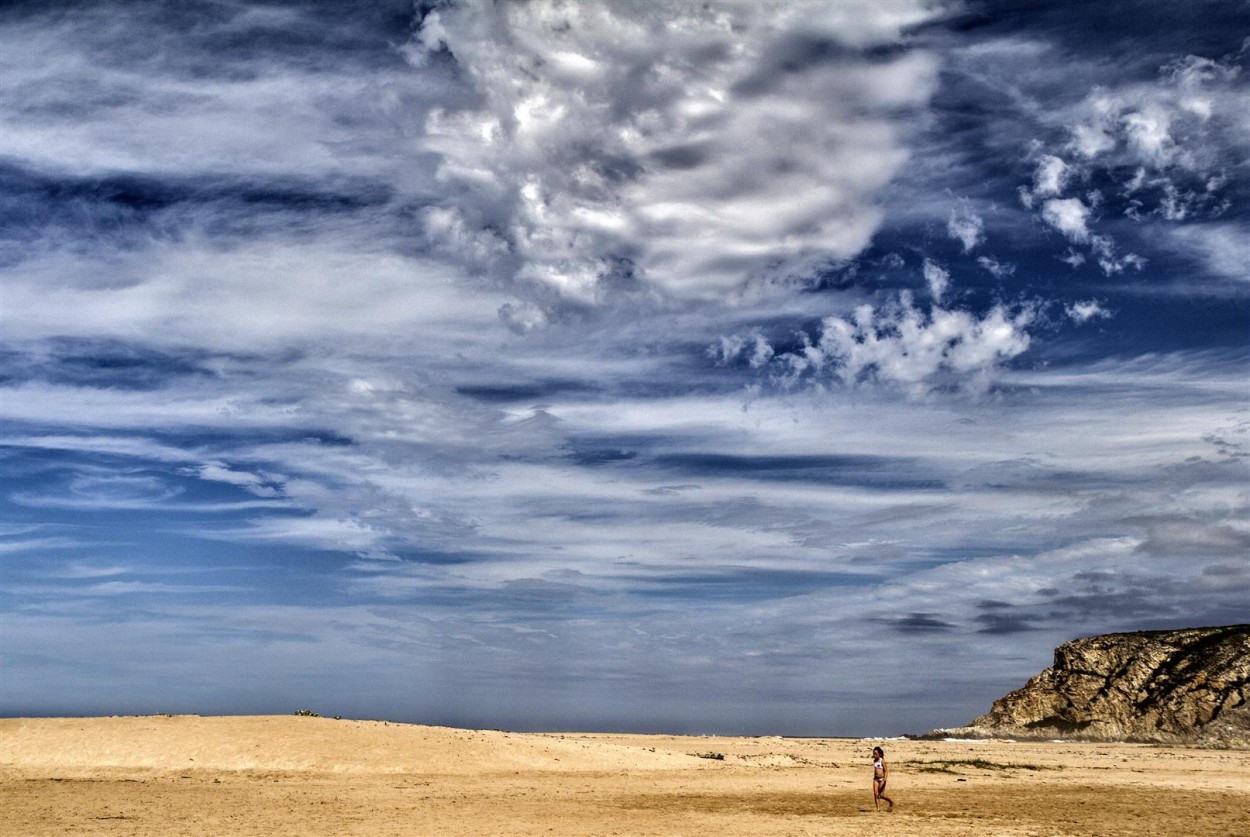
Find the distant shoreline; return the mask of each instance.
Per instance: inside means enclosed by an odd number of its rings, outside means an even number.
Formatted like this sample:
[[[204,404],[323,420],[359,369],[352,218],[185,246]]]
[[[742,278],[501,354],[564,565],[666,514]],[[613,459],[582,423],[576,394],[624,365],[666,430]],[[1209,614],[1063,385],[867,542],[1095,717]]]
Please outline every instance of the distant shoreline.
[[[1083,737],[1059,737],[1037,734],[983,731],[979,734],[960,734],[960,728],[938,729],[922,734],[913,733],[890,735],[814,735],[706,733],[689,733],[658,731],[624,731],[566,728],[538,729],[512,729],[497,727],[477,727],[375,718],[326,717],[321,715],[279,714],[244,714],[166,713],[158,712],[141,714],[79,715],[0,715],[0,722],[41,721],[77,721],[167,719],[238,720],[318,719],[324,721],[440,730],[465,733],[494,733],[512,736],[556,736],[633,737],[739,740],[907,742],[954,743],[1039,744],[1085,745],[1116,744],[1163,747],[1172,746],[1206,748],[1210,746],[1181,741],[1161,741]],[[1235,746],[1230,749],[1247,749]]]

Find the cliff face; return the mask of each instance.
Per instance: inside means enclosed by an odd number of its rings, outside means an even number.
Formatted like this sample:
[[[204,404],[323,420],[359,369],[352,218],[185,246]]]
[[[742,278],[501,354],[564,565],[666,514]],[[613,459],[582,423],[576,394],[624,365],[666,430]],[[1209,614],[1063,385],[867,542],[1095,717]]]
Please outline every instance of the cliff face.
[[[947,731],[952,734],[1003,736],[1021,738],[1075,738],[1205,744],[1217,746],[1250,746],[1250,625],[1112,634],[1079,639],[1063,644],[1055,652],[1053,665],[995,703],[990,712],[976,719],[970,727]]]

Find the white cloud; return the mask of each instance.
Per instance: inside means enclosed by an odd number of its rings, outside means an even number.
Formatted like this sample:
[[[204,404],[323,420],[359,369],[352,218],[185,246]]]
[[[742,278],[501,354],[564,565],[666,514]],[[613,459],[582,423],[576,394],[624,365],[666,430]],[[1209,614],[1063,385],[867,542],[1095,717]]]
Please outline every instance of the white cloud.
[[[1078,268],[1086,262],[1086,256],[1070,247],[1063,256],[1059,257],[1059,260],[1067,264],[1074,269]]]
[[[1170,229],[1167,242],[1175,250],[1193,255],[1215,274],[1240,283],[1250,282],[1250,234],[1243,225],[1226,222],[1177,226]]]
[[[9,337],[20,341],[65,335],[68,321],[76,337],[136,340],[156,345],[193,346],[224,352],[271,350],[275,348],[362,341],[384,332],[386,341],[420,330],[423,339],[456,342],[498,323],[496,312],[506,297],[483,288],[467,291],[455,271],[431,258],[410,258],[378,251],[351,231],[326,230],[315,243],[273,234],[232,246],[214,246],[200,241],[154,244],[137,252],[99,251],[41,254],[6,270],[5,301],[24,314],[5,323]],[[106,271],[111,285],[103,292],[98,286],[101,271]]]
[[[1101,318],[1109,318],[1113,315],[1096,300],[1092,300],[1079,301],[1067,306],[1065,310],[1070,319],[1079,324],[1083,324],[1091,320]]]
[[[422,144],[440,155],[439,179],[458,194],[441,223],[478,258],[484,249],[461,228],[500,230],[519,262],[496,267],[514,274],[542,297],[595,305],[615,288],[641,284],[677,297],[724,298],[754,283],[802,278],[822,265],[859,254],[881,222],[875,196],[908,157],[899,136],[898,113],[924,105],[936,81],[936,64],[923,52],[910,51],[885,60],[856,60],[854,50],[895,43],[902,28],[927,16],[922,3],[754,4],[536,4],[464,4],[432,12],[409,54],[420,65],[437,49],[449,49],[471,79],[477,103],[432,112]],[[820,58],[827,45],[834,45],[838,59]]]
[[[1237,82],[1241,71],[1235,61],[1224,62],[1190,54],[1161,68],[1159,81],[1098,87],[1079,106],[1069,127],[1071,146],[1088,161],[1101,167],[1136,166],[1140,172],[1168,177],[1205,176],[1219,171],[1228,162],[1231,151],[1244,156],[1250,145],[1245,129],[1250,125],[1250,117],[1245,115],[1245,100]]]
[[[27,552],[34,552],[38,554],[50,550],[80,548],[91,545],[89,540],[60,536],[49,536],[47,537],[31,537],[0,540],[0,555],[10,555]]]
[[[990,256],[982,256],[977,258],[977,263],[984,269],[999,279],[1004,279],[1014,274],[1016,269],[1014,264],[1002,262],[995,258]]]
[[[368,554],[386,555],[381,545],[388,533],[388,526],[376,527],[361,519],[341,518],[322,513],[307,517],[267,518],[255,521],[245,528],[230,529],[219,526],[205,529],[197,533],[201,538],[254,543],[268,541],[309,546],[315,548],[356,551]]]
[[[1041,213],[1044,220],[1053,227],[1061,232],[1071,241],[1078,243],[1087,243],[1090,238],[1088,223],[1091,210],[1078,198],[1052,198],[1043,204]]]
[[[947,228],[948,233],[952,238],[961,242],[964,252],[968,253],[984,241],[984,220],[975,213],[967,203],[964,203],[952,210],[948,219]]]
[[[1063,160],[1053,155],[1043,155],[1035,168],[1033,192],[1035,197],[1053,197],[1062,193],[1070,176],[1070,168]]]
[[[923,263],[922,271],[932,297],[936,301],[940,301],[949,286],[950,272],[931,260],[926,258]]]
[[[240,487],[257,496],[270,497],[279,497],[282,493],[277,486],[282,480],[271,475],[263,475],[235,469],[218,462],[211,462],[200,466],[195,473],[199,479],[224,483]]]
[[[1027,327],[1034,317],[1031,307],[1012,312],[998,304],[981,318],[968,312],[934,307],[926,314],[913,305],[910,294],[904,293],[897,303],[878,308],[868,305],[858,307],[851,318],[835,316],[824,319],[818,341],[812,344],[809,339],[801,350],[779,356],[791,377],[805,376],[827,369],[848,385],[867,380],[900,385],[915,393],[923,393],[952,377],[957,386],[978,390],[987,387],[999,365],[1023,353],[1031,343]]]
[[[1240,70],[1235,61],[1223,62],[1191,54],[1162,67],[1158,81],[1097,88],[1079,105],[1074,123],[1069,128],[1072,148],[1088,159],[1106,165],[1138,165],[1159,173],[1171,168],[1193,172],[1217,170],[1230,150],[1247,150],[1245,100],[1237,84]]]
[[[546,315],[541,308],[531,303],[524,302],[520,303],[509,302],[501,306],[498,311],[500,320],[513,332],[519,335],[528,333],[543,326],[547,321]]]
[[[1111,180],[1116,196],[1129,199],[1122,214],[1138,222],[1212,222],[1231,208],[1226,170],[1250,153],[1250,110],[1238,83],[1241,70],[1235,59],[1221,61],[1190,55],[1162,67],[1157,81],[1096,86],[1076,107],[1057,110],[1051,124],[1067,133],[1067,140],[1057,151],[1071,156],[1067,161],[1034,140],[1029,153],[1036,162],[1031,183],[1017,189],[1022,203],[1076,244],[1089,244],[1089,254],[1107,276],[1133,268],[1141,271],[1146,259],[1135,253],[1120,254],[1113,237],[1092,227],[1091,211],[1103,205],[1102,194],[1094,192],[1079,197],[1071,193],[1076,183]],[[1071,249],[1064,260],[1075,266],[1085,261],[1085,256]]]
[[[255,175],[302,174],[311,171],[344,175],[387,172],[396,184],[414,185],[425,180],[419,168],[398,164],[386,142],[358,142],[362,132],[379,138],[420,125],[429,91],[411,84],[398,67],[362,75],[356,66],[309,71],[300,65],[252,60],[242,73],[195,72],[189,62],[186,34],[166,25],[141,5],[123,10],[104,3],[55,20],[49,16],[7,22],[0,34],[0,74],[6,81],[0,108],[22,117],[9,119],[0,137],[0,156],[22,160],[38,170],[89,175],[142,172],[181,176],[246,171]],[[247,13],[230,16],[223,10],[223,16],[197,15],[194,24],[198,38],[238,38]],[[148,61],[127,60],[118,45],[142,41],[149,48]],[[274,37],[277,30],[260,26],[251,37]]]
[[[722,363],[728,363],[744,356],[751,368],[757,369],[766,365],[774,356],[774,349],[762,333],[757,331],[745,336],[737,335],[723,336],[709,350],[709,354]]]
[[[1148,105],[1140,111],[1126,114],[1122,119],[1128,148],[1138,159],[1157,167],[1163,167],[1172,162],[1176,155],[1175,143],[1171,135],[1170,116],[1164,109],[1157,106]]]
[[[1105,274],[1110,275],[1121,272],[1125,269],[1131,267],[1139,271],[1145,267],[1146,262],[1144,258],[1132,253],[1122,256],[1118,255],[1113,241],[1109,236],[1101,235],[1094,235],[1089,237],[1091,253],[1096,257],[1099,265]]]
[[[1113,149],[1116,144],[1116,140],[1108,126],[1096,121],[1086,124],[1076,125],[1071,130],[1072,137],[1070,146],[1082,157],[1088,159]]]
[[[194,452],[139,436],[96,435],[36,435],[12,434],[0,437],[0,442],[7,447],[131,457],[159,462],[180,463],[196,459]],[[71,390],[62,390],[66,400],[60,402],[43,388],[39,388],[35,397],[45,401],[46,412],[38,408],[25,416],[40,416],[35,421],[51,424],[58,411],[73,403],[77,394]],[[9,390],[14,398],[31,393],[29,389],[24,392]],[[21,414],[6,412],[0,414],[9,420]]]

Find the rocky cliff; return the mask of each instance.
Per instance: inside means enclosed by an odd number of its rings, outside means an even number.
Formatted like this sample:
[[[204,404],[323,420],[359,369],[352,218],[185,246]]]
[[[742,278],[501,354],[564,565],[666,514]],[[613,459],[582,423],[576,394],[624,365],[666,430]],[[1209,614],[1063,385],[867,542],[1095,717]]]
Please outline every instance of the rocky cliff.
[[[996,701],[990,712],[974,720],[969,727],[935,731],[938,735],[972,737],[1054,738],[1200,744],[1208,746],[1250,746],[1250,624],[1220,627],[1110,634],[1073,640],[1056,649],[1052,666],[1029,680],[1025,686]]]

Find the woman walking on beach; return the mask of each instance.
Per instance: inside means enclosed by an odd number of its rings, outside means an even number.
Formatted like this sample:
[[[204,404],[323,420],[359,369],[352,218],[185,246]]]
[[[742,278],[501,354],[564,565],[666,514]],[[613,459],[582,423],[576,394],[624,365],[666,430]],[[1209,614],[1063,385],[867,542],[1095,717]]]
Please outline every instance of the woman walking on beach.
[[[888,811],[892,811],[893,805],[892,799],[885,795],[888,776],[888,765],[885,759],[883,749],[878,746],[872,749],[873,767],[873,789],[874,807],[878,812],[880,800],[885,800],[889,806]]]

